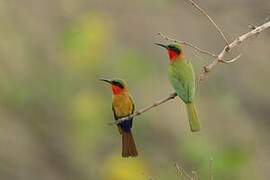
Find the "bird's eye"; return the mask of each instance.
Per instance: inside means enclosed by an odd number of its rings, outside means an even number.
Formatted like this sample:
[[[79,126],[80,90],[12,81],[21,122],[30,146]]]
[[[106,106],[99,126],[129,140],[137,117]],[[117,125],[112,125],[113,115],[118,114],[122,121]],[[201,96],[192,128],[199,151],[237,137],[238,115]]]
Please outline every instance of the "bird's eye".
[[[123,89],[124,87],[121,83],[114,81],[113,82],[114,85],[119,87]]]
[[[181,52],[181,49],[178,48],[173,46],[174,47],[169,47],[170,49],[171,50],[178,54],[182,53]]]

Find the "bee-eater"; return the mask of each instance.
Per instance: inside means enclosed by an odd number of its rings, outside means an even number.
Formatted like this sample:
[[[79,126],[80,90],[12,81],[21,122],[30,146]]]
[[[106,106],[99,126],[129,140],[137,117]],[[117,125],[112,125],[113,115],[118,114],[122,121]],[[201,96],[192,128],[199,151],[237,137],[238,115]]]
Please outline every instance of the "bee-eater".
[[[118,79],[100,79],[100,80],[108,83],[111,84],[112,92],[112,108],[114,115],[115,120],[117,121],[118,119],[126,117],[132,114],[133,114],[135,107],[131,96],[128,91],[127,84],[124,80]],[[138,155],[137,149],[131,131],[133,118],[124,121],[118,124],[118,128],[120,133],[122,136],[122,157],[130,157],[130,156],[134,157]]]
[[[198,117],[197,111],[194,103],[195,89],[195,76],[193,68],[191,62],[184,58],[183,51],[180,45],[176,44],[165,45],[157,43],[154,43],[157,45],[162,47],[166,49],[169,57],[169,64],[168,73],[169,79],[177,94],[184,102],[186,104],[188,117],[191,131],[193,132],[201,130],[200,129],[200,123]]]

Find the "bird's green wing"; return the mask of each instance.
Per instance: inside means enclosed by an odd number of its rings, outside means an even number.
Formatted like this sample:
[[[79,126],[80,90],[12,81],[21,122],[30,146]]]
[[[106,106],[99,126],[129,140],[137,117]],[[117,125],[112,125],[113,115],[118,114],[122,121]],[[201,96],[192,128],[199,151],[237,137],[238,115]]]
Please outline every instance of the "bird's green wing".
[[[169,78],[172,85],[176,91],[178,95],[185,103],[192,102],[195,95],[195,77],[192,65],[190,62],[178,62],[180,63],[175,63],[169,66],[169,71],[168,69],[169,74]]]
[[[135,110],[135,107],[133,99],[131,95],[129,95],[130,99],[132,103],[132,110],[131,114],[133,114]],[[133,118],[131,118],[131,128],[133,124]]]
[[[112,109],[114,116],[115,120],[119,119],[118,118],[115,112],[114,106],[112,104]]]
[[[133,114],[135,110],[135,107],[133,99],[131,95],[129,95],[129,97],[132,103],[132,110],[131,114]]]
[[[130,115],[134,113],[135,109],[135,107],[133,99],[131,95],[129,95],[129,97],[132,103],[132,110],[130,114]],[[114,116],[115,120],[117,120],[121,118],[122,117],[118,117],[115,112],[114,106],[112,104],[112,109]],[[133,118],[129,119],[130,121],[130,127],[132,127],[133,122]],[[120,134],[122,133],[122,131],[120,127],[120,124],[118,124],[118,126]]]
[[[115,120],[119,119],[116,114],[115,111],[114,106],[112,104],[112,109],[114,116]],[[119,124],[117,124],[119,133],[122,134],[122,130]]]
[[[170,76],[169,77],[170,81],[175,90],[177,94],[184,102],[188,102],[188,98],[187,91],[186,93],[184,86],[182,81],[181,83],[181,79],[180,81],[176,76],[172,75]]]

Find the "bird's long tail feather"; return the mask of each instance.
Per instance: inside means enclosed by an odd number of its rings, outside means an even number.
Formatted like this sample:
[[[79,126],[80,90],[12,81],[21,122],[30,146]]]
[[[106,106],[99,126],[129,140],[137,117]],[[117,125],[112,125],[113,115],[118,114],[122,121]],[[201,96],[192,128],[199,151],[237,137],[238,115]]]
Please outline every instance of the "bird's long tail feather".
[[[133,157],[138,156],[137,148],[136,147],[131,131],[127,132],[122,131],[122,157],[127,157],[131,156]]]
[[[193,102],[189,103],[186,104],[188,117],[191,131],[194,132],[199,131],[200,129],[200,123],[198,117],[197,111],[195,106]]]

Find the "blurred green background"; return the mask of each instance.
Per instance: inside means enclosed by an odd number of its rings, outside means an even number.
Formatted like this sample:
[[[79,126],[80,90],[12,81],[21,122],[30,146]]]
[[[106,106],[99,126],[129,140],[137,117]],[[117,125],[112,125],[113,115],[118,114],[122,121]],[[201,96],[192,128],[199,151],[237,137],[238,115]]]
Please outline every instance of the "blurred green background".
[[[121,159],[121,139],[116,128],[106,124],[114,119],[111,110],[111,95],[110,88],[96,80],[100,77],[119,77],[127,80],[129,89],[135,100],[136,108],[140,109],[174,92],[167,79],[167,68],[168,62],[165,52],[153,45],[154,42],[166,42],[158,36],[156,32],[163,32],[177,39],[187,41],[217,53],[223,48],[224,43],[211,24],[185,0],[139,0],[135,1],[115,0],[2,0],[0,4],[0,150],[0,180],[7,180],[142,180],[151,177],[155,180],[180,179],[174,167],[174,162],[178,162],[188,171],[197,170],[200,179],[208,179],[208,160],[213,157],[214,180],[233,180],[269,179],[270,170],[270,120],[269,72],[270,60],[270,32],[266,31],[255,39],[251,39],[233,52],[231,58],[241,51],[244,55],[234,64],[217,66],[204,83],[197,87],[197,105],[203,129],[198,133],[192,134],[189,130],[185,107],[179,99],[164,104],[136,118],[133,132],[139,152],[139,158]],[[205,0],[199,2],[225,31],[230,40],[247,31],[250,24],[259,25],[265,22],[265,18],[269,16],[270,0],[231,0],[225,1]],[[185,47],[186,55],[193,62],[197,75],[201,72],[202,66],[212,59]]]

